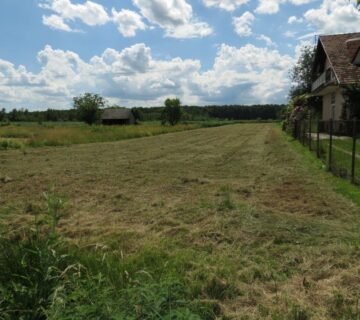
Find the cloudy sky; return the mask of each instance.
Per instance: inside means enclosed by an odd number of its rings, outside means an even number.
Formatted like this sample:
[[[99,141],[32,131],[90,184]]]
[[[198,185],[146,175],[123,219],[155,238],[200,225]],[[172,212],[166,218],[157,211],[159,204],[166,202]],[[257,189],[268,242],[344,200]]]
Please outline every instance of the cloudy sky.
[[[234,104],[285,103],[289,85],[288,72],[297,58],[302,44],[314,44],[315,34],[344,33],[360,31],[360,14],[355,7],[355,0],[96,0],[92,1],[76,0],[0,0],[0,106],[8,109],[22,107],[39,110],[49,108],[69,108],[72,104],[72,97],[87,92],[99,93],[107,98],[109,102],[129,106],[161,105],[165,97],[178,96],[184,104]]]

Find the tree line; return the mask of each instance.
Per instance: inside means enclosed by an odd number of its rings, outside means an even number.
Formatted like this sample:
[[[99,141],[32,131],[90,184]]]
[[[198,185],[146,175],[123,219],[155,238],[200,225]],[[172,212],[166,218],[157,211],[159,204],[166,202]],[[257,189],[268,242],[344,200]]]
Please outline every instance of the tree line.
[[[285,105],[256,105],[252,106],[234,105],[225,105],[221,106],[217,105],[209,106],[182,106],[183,113],[182,120],[187,121],[195,121],[211,119],[247,120],[254,120],[259,119],[263,120],[274,119],[272,120],[280,119],[281,113]],[[62,110],[54,109],[48,109],[44,111],[30,111],[24,108],[18,109],[15,108],[7,112],[3,109],[0,109],[0,121],[21,122],[55,122],[82,121],[82,116],[77,109]],[[165,107],[151,107],[147,108],[141,107],[131,108],[136,118],[140,121],[162,121]]]
[[[0,110],[0,121],[23,122],[39,122],[62,121],[79,121],[78,112],[74,109],[66,110],[48,109],[44,111],[30,111],[24,108],[17,109],[15,108],[8,112],[4,108]]]
[[[182,106],[182,120],[189,121],[196,121],[212,119],[246,120],[276,120],[281,118],[282,112],[286,105],[271,104],[266,105],[254,105],[250,106],[240,105],[222,105],[200,106],[188,106],[186,105]],[[166,107],[155,107],[145,108],[142,107],[138,108],[134,108],[138,116],[141,121],[154,121],[161,120],[163,112]]]

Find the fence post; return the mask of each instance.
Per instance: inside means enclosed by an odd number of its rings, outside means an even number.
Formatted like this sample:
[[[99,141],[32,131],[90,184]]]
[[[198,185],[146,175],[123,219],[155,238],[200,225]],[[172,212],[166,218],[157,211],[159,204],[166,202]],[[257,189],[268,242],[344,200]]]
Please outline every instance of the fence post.
[[[352,144],[352,159],[351,176],[351,182],[354,183],[355,183],[355,170],[356,152],[356,122],[356,118],[354,118],[353,123],[353,127]]]
[[[305,147],[306,143],[306,120],[303,119],[302,122],[302,143]]]
[[[294,120],[294,124],[293,135],[296,140],[298,140],[298,120]]]
[[[309,113],[309,128],[308,133],[309,131],[309,138],[308,136],[309,142],[308,142],[309,144],[309,149],[311,152],[312,148],[312,121],[311,110]]]
[[[333,131],[333,119],[331,118],[329,122],[329,134],[330,138],[329,143],[329,148],[328,165],[328,170],[331,171],[332,169],[332,149]]]
[[[317,157],[320,158],[320,120],[318,117],[317,122],[317,150],[316,148],[317,152]]]

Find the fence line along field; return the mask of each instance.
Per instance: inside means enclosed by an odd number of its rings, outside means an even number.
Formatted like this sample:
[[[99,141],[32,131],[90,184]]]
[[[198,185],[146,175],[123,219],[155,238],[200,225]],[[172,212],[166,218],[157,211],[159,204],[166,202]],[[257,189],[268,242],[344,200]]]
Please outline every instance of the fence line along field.
[[[171,308],[169,295],[176,289],[162,291],[160,285],[171,279],[182,285],[181,299],[185,301],[179,319],[191,319],[183,309],[199,310],[196,319],[357,319],[360,314],[358,309],[359,285],[359,208],[335,190],[333,183],[337,179],[320,170],[307,158],[294,149],[276,124],[238,124],[227,126],[179,132],[124,141],[91,144],[54,148],[47,147],[22,150],[0,151],[0,216],[11,230],[20,228],[34,220],[34,213],[43,209],[43,194],[52,186],[66,202],[63,216],[59,223],[59,234],[70,242],[84,248],[122,252],[121,259],[127,259],[127,276],[136,267],[139,272],[132,275],[143,280],[134,282],[128,303],[114,305],[133,308],[133,318],[143,314],[145,306],[165,306]],[[156,296],[166,293],[155,302],[131,300],[149,279],[155,279],[157,283],[140,292],[141,297],[150,291]],[[211,305],[211,312],[205,312],[205,306]]]

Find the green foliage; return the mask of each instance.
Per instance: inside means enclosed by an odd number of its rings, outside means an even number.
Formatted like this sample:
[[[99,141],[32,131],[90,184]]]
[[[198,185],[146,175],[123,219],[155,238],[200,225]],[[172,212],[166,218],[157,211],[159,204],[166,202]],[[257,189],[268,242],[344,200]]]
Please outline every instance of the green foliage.
[[[162,123],[164,124],[168,122],[171,126],[175,125],[181,120],[182,114],[181,101],[177,98],[173,99],[166,99],[165,103],[165,107],[162,112]]]
[[[15,149],[19,149],[23,147],[24,145],[20,142],[14,140],[6,139],[4,140],[0,140],[0,150]]]
[[[130,258],[125,258],[121,252],[108,252],[106,248],[94,250],[75,247],[61,240],[55,230],[62,216],[64,201],[52,189],[44,195],[47,209],[35,215],[35,226],[21,234],[13,233],[0,238],[0,319],[12,320],[19,319],[33,320],[50,319],[182,319],[215,319],[221,312],[218,304],[202,301],[201,292],[195,293],[185,278],[184,267],[187,261],[173,258],[157,249],[145,249]]]
[[[0,110],[0,122],[5,121],[6,117],[6,111],[4,108]]]
[[[46,198],[47,208],[47,214],[49,217],[50,235],[52,238],[56,237],[56,228],[60,220],[61,216],[61,211],[64,207],[65,203],[63,199],[59,197],[54,193],[54,189],[52,188],[49,192],[45,192],[44,195],[45,200]]]
[[[312,68],[313,70],[313,64],[315,56],[315,48],[311,46],[304,46],[302,49],[301,54],[297,62],[294,66],[290,72],[290,78],[294,84],[291,88],[289,94],[290,98],[292,99],[297,96],[305,94],[311,92],[312,84],[315,79],[313,73]]]
[[[135,119],[135,122],[138,123],[140,121],[142,121],[143,117],[142,113],[140,109],[141,108],[132,108],[131,110],[133,115]]]
[[[250,106],[240,105],[226,105],[200,106],[182,106],[183,112],[182,120],[189,121],[225,120],[274,120],[279,119],[281,111],[284,105],[277,105],[254,105]],[[58,110],[51,108],[44,111],[30,111],[26,109],[15,109],[5,114],[5,120],[13,122],[36,122],[40,123],[45,122],[71,122],[80,121],[79,114],[76,109],[64,110]],[[161,121],[161,117],[164,107],[145,107],[147,108],[137,107],[132,109],[133,114],[138,121]]]
[[[77,97],[73,97],[74,104],[74,108],[78,111],[79,119],[90,125],[97,123],[100,119],[101,113],[100,108],[103,108],[105,105],[105,99],[100,96],[96,94],[86,93],[84,95]]]
[[[355,118],[360,119],[360,86],[359,84],[355,84],[353,85],[349,85],[344,88],[342,92],[344,98],[343,113],[342,117],[346,119],[348,115],[350,119]]]
[[[210,106],[182,106],[183,113],[182,118],[183,121],[198,121],[221,120],[274,120],[279,119],[283,105],[254,105],[250,106],[240,105],[212,105]],[[146,108],[138,107],[132,109],[141,114],[139,120],[144,121],[157,121],[161,120],[164,107],[150,107]]]
[[[290,100],[288,105],[284,112],[283,130],[287,131],[290,134],[294,135],[295,126],[296,122],[302,120],[307,116],[309,112],[310,106],[309,100],[311,99],[308,94],[304,94],[299,96],[295,96],[292,100]]]

